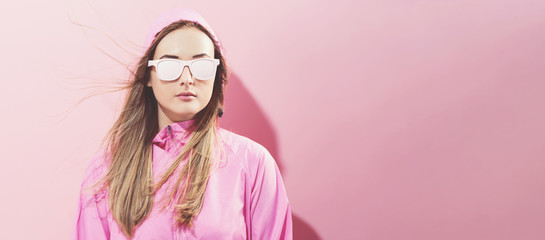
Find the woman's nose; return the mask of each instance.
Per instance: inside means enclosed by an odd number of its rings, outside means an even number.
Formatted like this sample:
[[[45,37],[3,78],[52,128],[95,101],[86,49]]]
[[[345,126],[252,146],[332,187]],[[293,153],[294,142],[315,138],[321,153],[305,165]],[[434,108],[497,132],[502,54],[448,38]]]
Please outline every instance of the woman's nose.
[[[182,73],[180,77],[181,82],[182,86],[184,83],[191,84],[193,83],[192,74],[190,70],[189,66],[184,66]]]

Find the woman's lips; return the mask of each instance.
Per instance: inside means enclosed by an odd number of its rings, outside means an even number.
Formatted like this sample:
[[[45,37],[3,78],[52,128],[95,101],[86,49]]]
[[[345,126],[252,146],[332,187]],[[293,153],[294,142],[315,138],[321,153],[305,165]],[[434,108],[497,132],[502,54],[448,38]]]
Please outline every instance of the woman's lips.
[[[185,101],[189,101],[195,99],[196,97],[196,95],[194,93],[190,92],[183,92],[176,94],[176,97],[180,99],[181,100]]]

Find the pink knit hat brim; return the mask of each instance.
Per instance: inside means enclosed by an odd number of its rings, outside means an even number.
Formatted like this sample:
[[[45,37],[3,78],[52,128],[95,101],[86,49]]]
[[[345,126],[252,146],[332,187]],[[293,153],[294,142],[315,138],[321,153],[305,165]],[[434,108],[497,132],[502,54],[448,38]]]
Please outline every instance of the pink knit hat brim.
[[[208,30],[211,34],[215,43],[219,46],[220,52],[223,55],[223,49],[221,44],[213,30],[204,18],[200,13],[193,9],[187,8],[176,8],[168,11],[160,15],[154,22],[151,26],[146,36],[145,45],[147,47],[149,47],[155,38],[155,35],[159,32],[165,27],[174,22],[181,20],[187,20],[198,23]]]

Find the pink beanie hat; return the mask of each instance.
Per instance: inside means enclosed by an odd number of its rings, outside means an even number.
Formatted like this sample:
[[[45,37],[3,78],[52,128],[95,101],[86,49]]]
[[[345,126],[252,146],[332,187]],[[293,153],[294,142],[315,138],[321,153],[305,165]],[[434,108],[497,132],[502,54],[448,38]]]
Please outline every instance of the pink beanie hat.
[[[146,36],[145,46],[149,47],[155,38],[155,35],[159,32],[165,27],[174,22],[181,20],[188,20],[197,23],[201,25],[211,33],[214,42],[219,46],[220,52],[223,56],[223,48],[216,35],[210,26],[201,14],[195,10],[188,8],[176,8],[168,11],[160,15],[154,22],[151,26]]]

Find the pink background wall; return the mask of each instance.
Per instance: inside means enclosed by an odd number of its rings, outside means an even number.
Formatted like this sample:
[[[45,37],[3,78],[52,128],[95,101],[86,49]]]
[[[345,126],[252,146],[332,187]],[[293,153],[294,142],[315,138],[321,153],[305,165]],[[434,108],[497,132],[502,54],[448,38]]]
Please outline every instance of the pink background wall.
[[[545,239],[545,109],[545,2],[528,0],[444,1],[244,1],[113,1],[72,1],[11,1],[0,9],[2,94],[0,98],[2,145],[2,211],[0,239],[66,239],[70,234],[82,175],[90,156],[95,152],[120,107],[121,94],[105,94],[89,99],[71,110],[72,106],[95,89],[103,92],[102,82],[108,85],[127,77],[122,67],[101,53],[100,48],[129,65],[135,59],[104,36],[110,36],[133,54],[137,54],[147,28],[156,15],[173,6],[195,7],[206,17],[224,44],[233,75],[227,94],[226,114],[222,124],[263,144],[272,152],[280,165],[294,214],[296,238],[304,239]],[[99,30],[93,30],[70,23],[69,16],[77,22]]]

